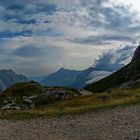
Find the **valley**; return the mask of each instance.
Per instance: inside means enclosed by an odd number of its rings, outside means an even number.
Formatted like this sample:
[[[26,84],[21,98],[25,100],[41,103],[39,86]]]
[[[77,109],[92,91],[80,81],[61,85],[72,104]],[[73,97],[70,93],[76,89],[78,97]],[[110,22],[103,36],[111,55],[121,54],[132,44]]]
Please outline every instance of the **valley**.
[[[140,140],[140,1],[136,0],[51,0],[0,0],[0,140]]]
[[[58,139],[65,140],[69,139],[74,140],[85,139],[100,140],[111,140],[114,138],[118,140],[125,139],[125,140],[129,139],[131,140],[140,138],[139,132],[140,124],[139,125],[140,107],[140,87],[139,74],[140,68],[139,59],[139,55],[140,45],[136,50],[133,57],[131,62],[127,65],[121,69],[100,80],[88,85],[84,88],[80,89],[76,89],[68,87],[58,86],[44,86],[34,81],[23,82],[14,84],[5,90],[0,94],[0,123],[2,126],[4,121],[5,123],[3,130],[0,126],[0,134],[2,139],[5,140],[4,137],[7,139],[11,136],[10,140],[18,139],[22,140],[22,137],[31,139],[52,140]],[[25,125],[27,130],[24,132],[21,131],[25,129]],[[20,131],[16,130],[20,127]],[[18,135],[14,134],[18,131]],[[38,128],[35,131],[34,128]],[[9,130],[8,134],[6,130]],[[98,74],[98,72],[94,74]]]

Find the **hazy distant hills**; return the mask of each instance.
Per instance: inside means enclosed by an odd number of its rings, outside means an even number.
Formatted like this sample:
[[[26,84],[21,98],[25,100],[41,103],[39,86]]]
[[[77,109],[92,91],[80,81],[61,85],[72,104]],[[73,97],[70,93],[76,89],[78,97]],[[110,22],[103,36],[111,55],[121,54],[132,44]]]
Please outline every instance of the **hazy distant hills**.
[[[27,81],[27,78],[24,76],[20,74],[16,74],[14,71],[10,70],[0,70],[0,90],[2,91],[14,84],[16,83],[25,82]]]
[[[42,76],[28,77],[29,80],[33,80],[40,83],[41,85],[48,86],[63,86],[75,88],[80,89],[85,87],[88,85],[98,81],[104,78],[118,70],[124,66],[124,64],[123,62],[132,55],[133,49],[131,49],[135,47],[129,46],[127,46],[125,47],[116,51],[110,51],[106,53],[104,53],[102,57],[98,60],[94,67],[91,67],[84,70],[79,71],[77,70],[71,70],[62,68],[56,72],[53,73],[48,76],[43,76],[41,72],[40,75],[42,75]],[[3,71],[1,72],[6,74],[0,74],[3,75],[9,75],[9,79],[10,78],[12,79],[7,80],[7,78],[0,78],[0,89],[5,89],[14,83],[23,82],[21,81],[26,81],[24,76],[20,75],[17,76],[17,74],[11,70],[8,70],[7,73]],[[8,85],[7,83],[8,80]]]
[[[85,89],[90,91],[93,92],[102,92],[102,91],[116,87],[123,88],[136,88],[140,86],[140,79],[139,81],[140,77],[140,45],[136,50],[133,57],[131,62],[127,65],[118,71],[103,79],[99,81],[87,86]]]
[[[40,84],[47,86],[64,86],[69,87],[71,84],[72,86],[72,84],[77,76],[81,73],[81,71],[71,70],[66,69],[62,68],[61,69],[54,73],[48,76],[40,82],[42,83]]]
[[[111,72],[104,71],[100,71],[92,67],[91,67],[87,69],[82,71],[71,70],[62,68],[56,72],[52,73],[52,74],[46,77],[45,76],[33,77],[29,77],[28,79],[36,81],[45,86],[62,86],[75,88],[80,89],[84,87],[105,77],[111,74]],[[11,70],[0,70],[0,90],[2,91],[6,89],[14,84],[28,81],[27,78],[25,76],[18,74]],[[43,78],[44,77],[46,78]]]
[[[37,78],[39,77],[32,79],[34,80],[38,82],[38,81],[42,84],[46,86],[64,86],[81,89],[88,85],[93,83],[111,74],[125,66],[130,60],[136,46],[130,45],[131,46],[126,46],[120,49],[115,50],[111,50],[102,54],[95,62],[93,67],[90,67],[84,70],[79,71],[66,69],[62,68],[56,72],[42,79],[42,76],[40,81],[39,78],[41,77]]]
[[[75,88],[80,88],[84,87],[85,84],[87,80],[88,75],[95,70],[94,69],[94,68],[91,67],[87,69],[82,71],[75,79],[71,86]],[[89,79],[88,78],[88,80],[89,80]]]
[[[95,68],[91,67],[87,69],[82,71],[76,78],[74,82],[73,82],[71,86],[75,88],[81,89],[82,88],[89,84],[90,84],[99,80],[111,74],[111,72],[101,71],[97,71]]]
[[[101,71],[97,71],[95,68],[91,67],[85,70],[81,71],[70,70],[62,68],[58,71],[52,74],[47,77],[42,81],[41,82],[42,85],[49,86],[64,86],[68,87],[77,88],[79,89],[85,87],[85,86],[103,78],[109,75],[110,73],[111,75],[111,72]]]

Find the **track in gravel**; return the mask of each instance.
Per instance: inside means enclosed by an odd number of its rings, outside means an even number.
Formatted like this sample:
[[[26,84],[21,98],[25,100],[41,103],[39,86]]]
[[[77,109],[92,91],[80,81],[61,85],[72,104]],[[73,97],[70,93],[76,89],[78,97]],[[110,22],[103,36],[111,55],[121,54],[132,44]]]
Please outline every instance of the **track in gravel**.
[[[12,121],[0,120],[0,140],[140,140],[140,106],[133,106],[131,107],[120,108],[110,109],[106,110],[95,113],[84,114],[71,116],[67,116],[59,118],[47,119],[38,119],[30,121],[15,121],[17,122]]]

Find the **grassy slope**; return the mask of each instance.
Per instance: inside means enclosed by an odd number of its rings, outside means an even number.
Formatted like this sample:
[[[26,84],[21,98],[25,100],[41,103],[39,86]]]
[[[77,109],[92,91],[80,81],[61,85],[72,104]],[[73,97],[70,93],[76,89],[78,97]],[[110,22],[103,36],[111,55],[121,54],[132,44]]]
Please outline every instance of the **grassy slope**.
[[[116,87],[125,82],[132,80],[140,79],[140,73],[139,75],[140,69],[140,60],[136,60],[138,61],[129,64],[123,68],[109,76],[101,80],[90,85],[85,88],[87,90],[95,93],[98,92],[102,92],[108,89]]]
[[[43,87],[38,84],[39,83],[31,82],[28,82],[24,83],[19,83],[12,86],[5,91],[3,93],[4,96],[18,97],[25,96],[31,96],[37,94],[39,94],[43,92]]]
[[[14,85],[10,87],[1,94],[0,95],[0,106],[1,108],[4,104],[3,101],[8,97],[12,97],[12,99],[15,99],[16,97],[16,102],[19,104],[23,102],[22,99],[23,101],[23,96],[29,96],[38,95],[42,93],[44,89],[42,89],[44,88],[37,83],[33,82],[26,82],[24,83],[19,83]]]
[[[97,111],[101,109],[108,108],[112,108],[112,107],[133,105],[140,104],[140,89],[125,90],[121,90],[115,89],[109,92],[105,92],[101,94],[97,94],[90,96],[83,97],[79,97],[68,99],[61,101],[57,102],[54,104],[49,105],[40,107],[35,109],[23,111],[9,112],[3,114],[2,112],[0,115],[0,119],[27,119],[39,117],[51,117],[64,115],[69,114],[76,114],[89,112],[93,111]]]

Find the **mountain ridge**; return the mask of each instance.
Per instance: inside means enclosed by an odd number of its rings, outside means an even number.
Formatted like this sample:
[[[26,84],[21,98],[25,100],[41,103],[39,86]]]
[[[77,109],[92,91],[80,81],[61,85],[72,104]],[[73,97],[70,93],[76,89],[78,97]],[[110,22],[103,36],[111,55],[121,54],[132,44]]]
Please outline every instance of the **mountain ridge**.
[[[14,71],[10,69],[11,70],[2,69],[4,70],[0,70],[0,90],[2,91],[11,86],[17,83],[29,81],[28,80],[25,76],[21,75],[23,74],[18,74],[14,72]]]
[[[64,68],[59,69],[58,71],[53,73],[42,80],[40,83],[41,84],[45,86],[64,86],[78,89],[82,89],[83,88],[87,85],[88,85],[88,81],[93,81],[93,82],[97,80],[95,79],[100,80],[102,78],[103,78],[109,75],[110,74],[112,73],[110,72],[100,71],[97,69],[93,67],[90,67],[84,70],[79,71],[66,69]],[[99,74],[96,74],[98,75],[93,74],[94,72]],[[91,74],[92,72],[92,76]]]
[[[77,76],[75,80],[72,84],[71,86],[75,88],[81,89],[88,85],[89,80],[91,83],[93,80],[93,83],[95,79],[96,81],[96,77],[99,81],[100,79],[105,77],[109,75],[110,74],[112,73],[110,72],[108,72],[108,75],[104,73],[106,72],[104,70],[104,72],[97,69],[93,67],[89,67],[89,68],[82,71],[82,73],[81,73]],[[96,75],[92,73],[94,73],[98,74]],[[101,76],[102,74],[102,77],[99,77]]]
[[[119,70],[107,77],[102,79],[101,80],[89,85],[86,87],[84,88],[87,90],[93,92],[102,92],[108,89],[117,87],[121,87],[122,84],[126,84],[126,82],[128,82],[133,81],[130,83],[136,82],[139,78],[140,80],[140,46],[138,46],[138,47],[134,53],[132,60],[129,64]]]
[[[68,86],[72,84],[72,83],[75,79],[78,74],[82,72],[81,71],[71,70],[66,69],[62,68],[60,69],[56,72],[51,74],[45,78],[40,82],[42,85],[49,86]]]

